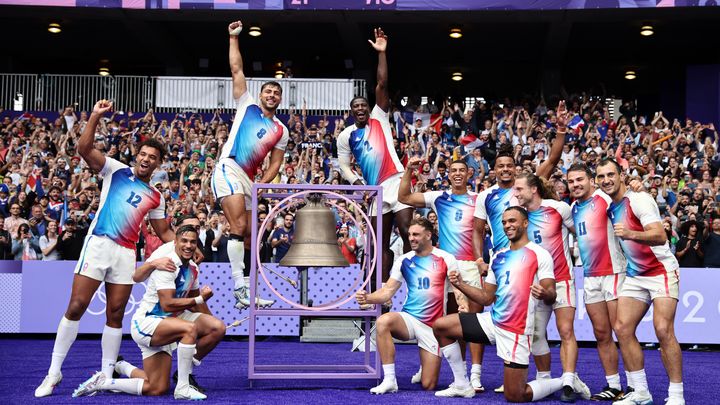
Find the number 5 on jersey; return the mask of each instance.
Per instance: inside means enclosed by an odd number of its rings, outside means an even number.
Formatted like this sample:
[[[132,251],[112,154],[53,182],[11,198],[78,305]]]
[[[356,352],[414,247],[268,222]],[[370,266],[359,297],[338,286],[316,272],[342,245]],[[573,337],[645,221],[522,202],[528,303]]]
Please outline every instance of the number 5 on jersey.
[[[135,208],[138,208],[138,206],[142,200],[142,196],[138,195],[133,192],[132,191],[130,197],[125,201]]]

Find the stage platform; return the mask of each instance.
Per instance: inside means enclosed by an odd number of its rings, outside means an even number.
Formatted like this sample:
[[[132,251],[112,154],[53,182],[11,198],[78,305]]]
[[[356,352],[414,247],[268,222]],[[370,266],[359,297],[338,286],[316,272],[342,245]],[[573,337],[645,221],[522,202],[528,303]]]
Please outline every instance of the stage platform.
[[[379,396],[371,395],[368,390],[377,383],[371,380],[254,380],[251,388],[247,378],[248,346],[247,341],[224,341],[194,370],[198,380],[208,391],[208,404],[366,404],[457,404],[478,401],[489,404],[505,403],[503,395],[491,392],[502,382],[502,363],[496,355],[494,346],[487,349],[483,369],[483,383],[488,391],[472,399],[441,399],[409,382],[411,377],[416,371],[419,363],[416,345],[397,345],[396,367],[400,392]],[[3,404],[45,403],[50,404],[123,404],[127,403],[162,404],[179,403],[172,398],[172,392],[160,397],[137,397],[124,394],[100,393],[96,397],[70,398],[74,389],[100,367],[100,339],[79,339],[72,348],[63,368],[64,379],[51,397],[36,399],[33,395],[34,389],[43,379],[49,365],[53,342],[51,339],[17,339],[6,336],[0,339],[0,389]],[[310,364],[321,362],[342,364],[362,362],[363,353],[350,351],[350,344],[301,343],[295,338],[270,338],[257,343],[258,360],[265,364],[303,363]],[[688,404],[720,404],[720,386],[716,383],[720,376],[720,352],[690,352],[684,351],[685,396]],[[656,404],[662,405],[667,392],[668,383],[658,350],[645,350],[647,378]],[[580,348],[578,370],[581,377],[595,393],[605,385],[604,375],[595,348]],[[126,359],[136,365],[141,365],[140,351],[131,339],[125,338],[120,352]],[[452,380],[451,370],[444,360],[438,388],[445,388]],[[553,377],[561,374],[558,349],[553,347]],[[559,404],[559,394],[540,403]],[[530,366],[530,377],[534,378],[534,366]]]

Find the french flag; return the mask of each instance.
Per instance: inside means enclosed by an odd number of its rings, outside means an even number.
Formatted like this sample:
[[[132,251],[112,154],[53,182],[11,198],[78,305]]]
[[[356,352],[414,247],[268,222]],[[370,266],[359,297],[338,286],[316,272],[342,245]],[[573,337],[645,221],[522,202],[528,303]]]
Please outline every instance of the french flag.
[[[396,124],[397,134],[398,138],[402,140],[404,136],[402,131],[403,127],[402,119],[411,126],[415,126],[416,120],[421,119],[423,127],[430,125],[433,121],[437,120],[437,121],[433,127],[437,133],[440,133],[441,128],[442,124],[442,120],[438,120],[441,114],[420,113],[414,112],[401,112],[402,120],[396,118]]]
[[[568,127],[572,129],[578,134],[585,125],[585,123],[581,116],[576,114],[571,120],[568,124]]]
[[[41,169],[35,168],[32,173],[28,177],[26,183],[26,187],[25,189],[26,193],[35,192],[38,199],[44,196],[45,194],[44,190],[42,186],[42,178]]]
[[[58,226],[58,234],[59,234],[64,231],[65,220],[69,217],[68,208],[68,198],[66,194],[64,198],[63,208],[61,212],[60,220]]]

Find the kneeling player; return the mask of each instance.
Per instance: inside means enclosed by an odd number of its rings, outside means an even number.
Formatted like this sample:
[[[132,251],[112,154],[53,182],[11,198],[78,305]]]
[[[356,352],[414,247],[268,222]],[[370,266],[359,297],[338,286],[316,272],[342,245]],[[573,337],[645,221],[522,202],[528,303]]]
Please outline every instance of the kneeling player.
[[[108,379],[101,371],[77,388],[73,396],[89,395],[99,391],[113,390],[138,395],[161,395],[168,391],[172,359],[172,352],[177,346],[178,356],[178,382],[174,392],[175,399],[201,400],[207,397],[189,384],[189,376],[192,371],[194,358],[198,361],[205,357],[220,341],[225,333],[225,326],[220,320],[210,315],[205,302],[214,294],[208,285],[199,290],[198,267],[192,260],[197,246],[198,234],[194,226],[181,226],[176,233],[175,250],[168,254],[152,255],[145,264],[136,270],[136,276],[147,272],[149,268],[163,271],[153,271],[148,280],[147,290],[132,320],[131,333],[142,352],[144,370],[139,369],[124,361],[116,362],[116,371],[131,378],[119,379]]]
[[[493,305],[492,312],[479,314],[468,313],[454,314],[438,319],[433,326],[434,333],[452,369],[455,381],[448,389],[436,392],[436,396],[446,397],[461,396],[466,387],[470,386],[457,340],[462,338],[469,342],[497,345],[497,355],[504,360],[504,395],[509,402],[527,402],[541,399],[562,388],[562,379],[541,379],[527,383],[527,377],[535,308],[539,299],[551,306],[555,302],[556,296],[552,257],[548,252],[529,240],[527,236],[528,212],[522,207],[510,207],[503,212],[502,222],[504,230],[510,242],[510,246],[495,253],[490,262],[488,274],[482,289],[465,284],[458,273],[450,273],[450,282],[469,299],[483,306]],[[588,387],[576,377],[573,382],[573,389],[589,394]]]
[[[409,236],[411,251],[399,257],[392,268],[389,280],[381,289],[370,294],[364,291],[358,291],[356,297],[359,304],[381,304],[390,300],[400,287],[403,279],[407,284],[407,296],[402,312],[388,312],[377,319],[377,350],[383,365],[384,378],[381,384],[369,390],[374,394],[392,393],[398,390],[395,374],[395,349],[392,338],[405,341],[416,339],[420,348],[421,382],[424,389],[431,390],[437,386],[441,361],[438,345],[432,330],[432,323],[444,314],[447,289],[447,273],[459,270],[455,258],[447,252],[433,247],[431,241],[433,225],[423,217],[410,221]],[[469,397],[474,396],[475,392],[471,387],[465,394]],[[460,303],[464,303],[464,298],[456,296]]]

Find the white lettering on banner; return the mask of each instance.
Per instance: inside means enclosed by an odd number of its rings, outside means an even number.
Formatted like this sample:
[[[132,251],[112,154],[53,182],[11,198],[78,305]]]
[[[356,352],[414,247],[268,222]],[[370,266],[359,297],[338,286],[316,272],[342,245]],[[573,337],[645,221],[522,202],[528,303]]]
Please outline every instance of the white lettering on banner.
[[[105,313],[107,304],[107,300],[104,285],[104,281],[95,292],[86,311],[92,315],[101,315]],[[127,305],[126,304],[124,315],[127,315],[133,312],[140,303],[147,287],[146,282],[141,283],[137,283],[143,286],[143,292],[137,300],[132,293],[132,291],[129,297]],[[95,311],[92,308],[94,302],[98,302],[103,305],[99,309]]]
[[[687,309],[690,305],[690,297],[696,297],[696,304],[685,317],[682,322],[695,323],[706,323],[706,317],[696,317],[695,315],[699,312],[702,307],[704,303],[704,297],[700,292],[692,290],[694,291],[689,291],[683,294],[683,298],[682,300],[683,304]]]

